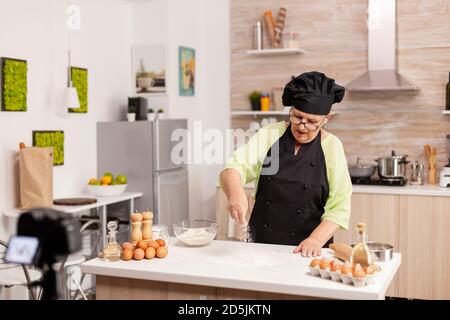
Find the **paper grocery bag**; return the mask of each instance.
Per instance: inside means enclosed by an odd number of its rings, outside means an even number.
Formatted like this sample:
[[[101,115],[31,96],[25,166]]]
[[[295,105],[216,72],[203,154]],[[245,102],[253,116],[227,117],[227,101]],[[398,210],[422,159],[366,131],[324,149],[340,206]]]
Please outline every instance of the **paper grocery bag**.
[[[28,147],[21,150],[19,154],[20,195],[20,209],[44,208],[52,206],[53,202],[53,147],[46,148],[32,147]]]

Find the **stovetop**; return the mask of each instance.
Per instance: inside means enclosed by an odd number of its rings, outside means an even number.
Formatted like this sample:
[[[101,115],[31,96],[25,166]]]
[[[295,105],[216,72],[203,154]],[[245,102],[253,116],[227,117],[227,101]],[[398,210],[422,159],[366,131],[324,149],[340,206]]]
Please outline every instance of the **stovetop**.
[[[407,183],[407,179],[403,178],[397,179],[391,179],[371,178],[353,178],[352,176],[351,180],[353,185],[374,185],[395,186],[405,186]]]

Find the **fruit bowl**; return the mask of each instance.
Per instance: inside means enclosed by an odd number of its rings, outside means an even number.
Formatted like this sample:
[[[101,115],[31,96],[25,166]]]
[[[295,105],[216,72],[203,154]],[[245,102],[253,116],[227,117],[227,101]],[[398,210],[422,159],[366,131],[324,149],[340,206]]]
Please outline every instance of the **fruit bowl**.
[[[100,185],[87,185],[88,192],[94,196],[101,197],[111,197],[118,196],[125,192],[126,188],[127,188],[127,184],[122,184],[118,185],[108,185],[104,186]]]
[[[179,223],[173,224],[173,228],[175,236],[185,245],[193,247],[206,246],[216,237],[218,225],[216,222],[208,220],[184,220]]]

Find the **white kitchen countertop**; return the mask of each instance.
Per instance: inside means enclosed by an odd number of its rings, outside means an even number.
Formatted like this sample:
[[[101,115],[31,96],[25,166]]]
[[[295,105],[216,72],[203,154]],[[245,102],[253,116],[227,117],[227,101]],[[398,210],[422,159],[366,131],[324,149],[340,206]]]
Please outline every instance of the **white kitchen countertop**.
[[[400,265],[402,255],[395,253],[391,261],[378,263],[382,268],[382,272],[376,277],[376,283],[360,288],[309,275],[310,258],[304,258],[300,255],[292,253],[294,246],[273,245],[214,240],[209,246],[193,248],[186,247],[178,242],[176,238],[171,238],[168,257],[161,259],[155,258],[150,260],[106,262],[97,258],[84,263],[81,268],[84,273],[107,276],[189,284],[288,294],[337,299],[384,299],[386,292]],[[323,256],[332,256],[331,250],[323,249]]]
[[[353,193],[381,194],[402,195],[431,196],[443,196],[450,197],[450,188],[441,187],[438,185],[410,185],[408,184],[404,186],[388,186],[366,185],[353,185]],[[250,183],[245,186],[246,189],[254,189],[255,186],[254,183]]]
[[[381,194],[404,195],[429,196],[445,196],[450,197],[450,188],[441,187],[438,185],[421,185],[417,186],[413,185],[397,186],[379,186],[369,185],[371,186],[363,185],[353,185],[353,193],[362,193]]]

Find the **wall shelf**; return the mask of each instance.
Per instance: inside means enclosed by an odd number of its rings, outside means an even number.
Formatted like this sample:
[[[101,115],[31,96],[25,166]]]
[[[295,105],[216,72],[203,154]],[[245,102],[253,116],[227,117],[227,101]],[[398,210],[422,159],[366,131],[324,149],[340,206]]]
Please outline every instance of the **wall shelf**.
[[[288,115],[288,111],[284,111],[280,110],[276,111],[251,111],[241,110],[231,111],[232,116],[257,116],[284,115]]]
[[[442,114],[446,115],[450,115],[450,110],[444,110],[443,109]]]
[[[157,91],[153,92],[137,93],[135,93],[135,96],[148,97],[157,97],[168,96],[168,93],[166,91],[162,92]]]
[[[242,116],[270,116],[287,116],[289,113],[289,109],[291,108],[287,108],[284,110],[280,110],[264,111],[236,110],[231,112],[231,115],[235,117]],[[331,113],[333,116],[339,114],[339,111],[332,111]]]
[[[251,50],[248,50],[244,52],[249,55],[260,56],[282,55],[296,55],[305,53],[305,50],[298,48],[276,48],[274,49]]]

